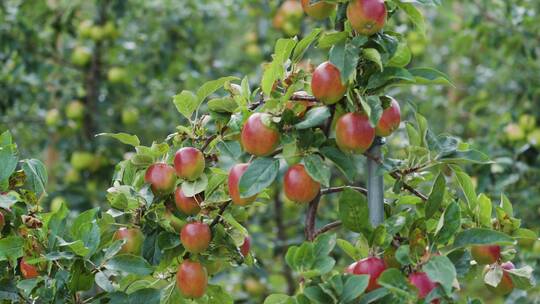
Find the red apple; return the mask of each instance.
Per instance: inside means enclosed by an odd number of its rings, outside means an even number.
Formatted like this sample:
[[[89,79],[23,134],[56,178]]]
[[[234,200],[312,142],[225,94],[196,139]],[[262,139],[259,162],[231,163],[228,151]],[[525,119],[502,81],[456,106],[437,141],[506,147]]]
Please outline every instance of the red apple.
[[[391,101],[389,107],[384,110],[380,119],[376,127],[376,135],[384,137],[391,135],[394,131],[398,128],[401,121],[401,116],[399,103],[393,98],[390,97]]]
[[[312,74],[311,87],[313,95],[322,102],[327,105],[336,103],[342,99],[347,90],[347,86],[343,84],[339,69],[334,65],[328,61],[319,65]]]
[[[496,294],[502,296],[504,296],[512,292],[514,285],[512,280],[507,270],[511,270],[515,268],[512,262],[506,262],[501,265],[501,266],[503,270],[503,275],[499,284],[495,287],[491,286],[492,285],[486,284],[487,288]]]
[[[501,257],[501,250],[500,246],[496,245],[479,245],[475,246],[472,246],[471,251],[472,256],[475,261],[479,264],[491,264],[497,262]]]
[[[203,153],[199,150],[195,148],[191,147],[185,147],[178,150],[175,155],[174,162],[174,167],[178,176],[183,179],[191,181],[195,180],[200,177],[203,172],[205,168],[205,161]]]
[[[247,164],[235,164],[231,169],[229,173],[228,182],[228,187],[232,202],[236,205],[244,206],[256,200],[257,195],[247,198],[241,198],[239,190],[239,182],[241,177],[247,169],[249,165]]]
[[[20,261],[20,270],[24,279],[30,279],[35,278],[39,276],[38,270],[37,270],[36,266],[26,263],[24,256]]]
[[[201,209],[200,205],[202,202],[201,196],[197,195],[193,197],[189,197],[184,194],[180,186],[176,188],[175,195],[175,202],[178,209],[182,212],[187,215],[195,215],[199,213]]]
[[[204,223],[198,222],[193,222],[185,225],[182,229],[180,235],[182,243],[186,250],[192,253],[199,253],[205,251],[209,246],[211,239],[211,231],[208,225]]]
[[[145,182],[150,184],[152,189],[154,193],[165,194],[169,193],[173,191],[176,183],[175,171],[173,167],[168,165],[164,163],[155,163],[148,168],[145,175]]]
[[[426,273],[422,272],[414,272],[409,275],[409,282],[416,287],[418,291],[418,295],[420,299],[424,299],[434,288],[436,288],[437,284],[430,279]],[[432,303],[438,303],[439,301],[437,300],[433,300]]]
[[[359,275],[364,274],[369,275],[369,283],[366,289],[366,293],[367,292],[374,290],[380,287],[377,281],[379,277],[387,268],[384,260],[376,257],[370,257],[362,259],[358,262],[353,272],[355,274]]]
[[[5,224],[5,218],[4,214],[0,211],[0,233],[3,228],[4,228]]]
[[[353,29],[360,34],[368,36],[374,34],[382,29],[386,23],[387,11],[383,0],[353,0],[348,4],[347,11],[347,17]]]
[[[240,250],[241,254],[245,257],[249,255],[250,249],[251,241],[249,236],[247,236],[244,240],[243,244],[240,246]]]
[[[256,156],[267,156],[275,150],[279,142],[279,133],[276,127],[272,121],[272,117],[268,114],[264,113],[253,113],[248,119],[244,125],[241,132],[241,142],[245,151]]]
[[[351,264],[345,269],[345,271],[344,272],[348,274],[355,274],[354,272],[356,267],[358,263],[359,262],[355,262]]]
[[[320,183],[312,179],[305,169],[304,165],[300,164],[297,164],[290,167],[285,174],[284,179],[284,188],[285,194],[287,198],[295,202],[300,203],[308,203],[314,199],[318,194],[320,190]]]
[[[302,7],[303,9],[306,14],[311,17],[318,20],[324,19],[328,17],[332,14],[336,7],[336,3],[329,3],[322,1],[312,4],[310,4],[310,0],[303,0],[301,1]]]
[[[141,254],[143,239],[143,235],[139,228],[128,228],[122,227],[115,232],[113,236],[113,240],[126,240],[126,241],[119,252],[121,253],[139,255]]]
[[[198,298],[202,297],[205,293],[207,288],[208,282],[208,277],[207,273],[206,268],[197,262],[193,262],[185,259],[179,267],[176,276],[176,283],[178,288],[185,297],[190,298]]]
[[[346,152],[364,153],[371,145],[375,137],[375,129],[372,127],[366,114],[362,113],[347,113],[339,118],[336,124],[336,142],[340,149]]]

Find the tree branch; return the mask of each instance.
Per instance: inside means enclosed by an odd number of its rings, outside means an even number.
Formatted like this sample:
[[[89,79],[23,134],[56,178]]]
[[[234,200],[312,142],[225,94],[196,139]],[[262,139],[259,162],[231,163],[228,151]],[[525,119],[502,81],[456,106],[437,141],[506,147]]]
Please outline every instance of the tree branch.
[[[320,229],[315,232],[314,235],[314,239],[321,234],[322,234],[336,228],[339,228],[342,224],[342,222],[338,220],[339,221],[332,222],[324,226]]]
[[[335,193],[344,191],[346,189],[351,189],[360,192],[364,194],[367,194],[367,189],[363,188],[364,187],[352,186],[341,186],[339,187],[334,187],[326,188],[321,190],[321,195],[323,195]]]
[[[223,213],[225,212],[226,208],[230,205],[232,201],[230,200],[228,200],[220,206],[218,214],[213,220],[209,226],[211,228],[218,224],[221,221]]]
[[[309,203],[308,208],[306,215],[305,222],[305,236],[306,240],[310,241],[314,241],[316,219],[317,211],[320,200],[321,195],[320,193]]]

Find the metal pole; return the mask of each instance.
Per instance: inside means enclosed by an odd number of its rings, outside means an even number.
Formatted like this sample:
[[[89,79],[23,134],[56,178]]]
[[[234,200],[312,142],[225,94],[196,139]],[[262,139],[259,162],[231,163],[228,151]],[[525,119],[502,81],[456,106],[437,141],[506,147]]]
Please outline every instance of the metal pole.
[[[367,181],[369,216],[370,222],[375,227],[382,223],[384,219],[384,186],[382,174],[377,172],[380,165],[374,160],[370,158],[367,158],[368,183]],[[368,153],[377,159],[382,159],[381,147],[386,141],[382,138],[377,136],[368,151]]]

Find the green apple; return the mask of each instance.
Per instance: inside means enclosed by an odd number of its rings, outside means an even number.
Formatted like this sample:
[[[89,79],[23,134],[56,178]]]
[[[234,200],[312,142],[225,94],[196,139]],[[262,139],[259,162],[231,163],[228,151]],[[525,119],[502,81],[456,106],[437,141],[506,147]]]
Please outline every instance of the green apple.
[[[95,158],[94,154],[88,152],[82,151],[77,151],[72,153],[70,161],[71,165],[74,169],[78,171],[87,169],[91,167],[94,163],[95,162]]]
[[[529,134],[527,138],[530,143],[537,148],[540,148],[540,128],[538,128],[529,133]]]
[[[91,53],[87,48],[80,46],[78,46],[74,48],[71,58],[72,63],[75,65],[80,66],[84,66],[88,64],[90,62],[92,54]]]
[[[70,119],[75,120],[75,121],[83,119],[85,107],[83,103],[77,100],[76,100],[69,103],[66,108],[66,116]]]
[[[47,111],[45,118],[45,122],[47,126],[52,127],[57,126],[59,123],[61,118],[58,109],[49,109],[51,110]]]
[[[110,39],[115,39],[118,37],[119,33],[114,23],[115,22],[109,21],[108,22],[107,21],[103,27],[103,30],[105,38]]]
[[[519,117],[519,124],[524,131],[527,132],[531,131],[535,128],[536,124],[536,118],[533,116],[528,114],[524,114]]]
[[[79,182],[81,179],[80,173],[76,170],[72,168],[71,168],[66,172],[65,177],[65,181],[69,184],[71,184]]]
[[[95,25],[91,27],[90,31],[91,31],[90,35],[93,40],[96,41],[100,41],[104,39],[105,37],[105,32],[104,28],[98,25]]]
[[[78,24],[78,32],[81,38],[91,38],[92,32],[93,22],[90,20],[84,20]]]
[[[122,123],[126,125],[131,125],[136,123],[139,119],[139,111],[137,108],[133,107],[127,107],[122,110],[122,116],[121,114],[122,119]]]
[[[507,138],[511,142],[523,140],[525,138],[525,134],[523,130],[520,125],[513,123],[511,123],[506,126],[504,130]]]
[[[113,67],[108,71],[107,76],[109,82],[115,84],[122,83],[126,82],[126,81],[128,77],[127,71],[123,68],[117,67]]]

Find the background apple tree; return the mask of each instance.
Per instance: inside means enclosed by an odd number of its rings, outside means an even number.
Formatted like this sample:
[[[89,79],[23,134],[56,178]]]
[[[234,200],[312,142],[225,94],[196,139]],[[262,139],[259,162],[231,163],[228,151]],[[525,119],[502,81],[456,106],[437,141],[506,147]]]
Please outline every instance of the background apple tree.
[[[523,228],[508,197],[468,174],[498,165],[483,151],[485,146],[435,131],[441,127],[425,105],[400,96],[410,89],[436,91],[445,86],[450,93],[461,87],[451,78],[431,67],[411,66],[410,32],[399,31],[400,22],[414,23],[415,33],[425,40],[426,23],[419,10],[421,5],[433,6],[438,1],[398,1],[356,0],[350,1],[286,1],[278,6],[272,24],[289,36],[302,36],[275,40],[273,53],[256,86],[250,77],[225,76],[196,87],[192,82],[174,96],[171,104],[184,121],[161,139],[150,137],[144,146],[138,136],[113,130],[89,141],[100,141],[109,136],[134,148],[116,165],[110,187],[103,194],[111,208],[93,208],[80,213],[68,211],[69,202],[60,201],[43,212],[48,176],[41,160],[21,158],[10,132],[1,133],[0,259],[3,301],[37,302],[112,303],[140,302],[155,303],[230,303],[234,302],[297,303],[486,302],[509,295],[508,301],[524,301],[533,283],[528,250],[536,243],[536,232]],[[370,217],[367,197],[371,195],[365,163],[369,161],[377,167],[376,175],[384,178],[384,222]],[[507,128],[508,137],[518,128],[525,135],[502,139],[527,142],[527,153],[534,153],[535,116],[522,116]],[[492,292],[474,296],[474,284],[485,286]],[[315,68],[305,62],[309,55],[319,59]],[[317,27],[303,27],[304,18]],[[94,47],[109,43],[96,39]],[[382,145],[381,156],[374,147]]]

